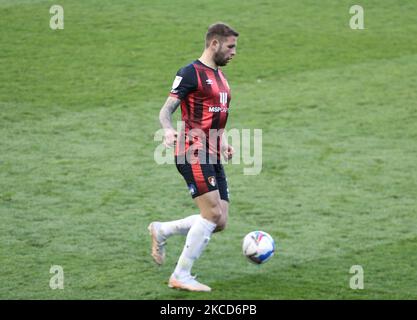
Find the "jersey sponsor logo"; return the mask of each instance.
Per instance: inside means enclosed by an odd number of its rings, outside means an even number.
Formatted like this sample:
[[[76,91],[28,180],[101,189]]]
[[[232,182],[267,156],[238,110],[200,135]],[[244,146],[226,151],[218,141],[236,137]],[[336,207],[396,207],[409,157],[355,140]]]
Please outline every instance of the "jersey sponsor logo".
[[[227,107],[213,106],[211,107],[209,107],[209,112],[215,113],[219,112],[226,113],[228,112],[228,108]]]
[[[180,84],[183,78],[184,77],[176,76],[172,85],[172,91],[174,91]]]
[[[220,97],[220,103],[223,107],[224,106],[227,104],[227,92],[221,92],[219,93]]]
[[[214,188],[216,185],[216,180],[214,176],[210,176],[209,178],[208,176],[208,180],[209,184],[213,186]]]

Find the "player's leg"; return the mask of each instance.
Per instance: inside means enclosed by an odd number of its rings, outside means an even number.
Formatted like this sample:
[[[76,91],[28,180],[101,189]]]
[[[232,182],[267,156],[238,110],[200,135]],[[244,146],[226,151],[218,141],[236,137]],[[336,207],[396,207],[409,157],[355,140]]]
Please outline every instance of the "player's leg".
[[[227,182],[225,175],[224,170],[222,165],[214,165],[216,174],[216,182],[220,195],[220,202],[221,210],[222,214],[217,223],[217,226],[214,232],[216,232],[224,230],[226,226],[228,218],[229,200],[229,192]],[[198,214],[192,215],[183,219],[165,222],[154,222],[155,228],[159,230],[160,236],[164,241],[169,237],[177,234],[186,235],[194,222],[199,215]]]
[[[171,236],[179,234],[183,235],[187,234],[192,225],[200,215],[199,214],[195,214],[182,219],[164,222],[155,221],[151,223],[148,227],[148,229],[152,238],[152,256],[155,262],[160,265],[164,263],[165,257],[165,247],[167,239]]]
[[[221,213],[222,213],[220,218],[214,231],[214,232],[218,232],[224,230],[226,227],[228,219],[228,214],[229,202],[224,200],[220,200]]]
[[[187,181],[192,196],[200,211],[200,216],[191,227],[187,235],[185,244],[183,250],[173,274],[170,279],[169,284],[172,287],[195,291],[210,291],[211,289],[192,278],[191,273],[191,269],[195,260],[201,255],[208,243],[213,232],[217,225],[221,221],[222,213],[221,200],[216,179],[216,173],[214,164],[191,164],[187,167],[192,171],[192,180]]]
[[[185,247],[174,272],[170,279],[170,286],[174,287],[185,288],[179,283],[175,283],[177,276],[180,280],[182,276],[186,279],[191,277],[191,268],[195,260],[200,256],[210,239],[210,235],[207,229],[213,230],[213,232],[220,231],[224,229],[227,223],[229,204],[229,191],[223,166],[219,163],[211,166],[202,168],[204,172],[205,180],[218,189],[207,193],[194,199],[199,208],[201,213],[201,219],[197,220],[188,233]],[[194,286],[185,289],[191,290],[196,288],[200,291],[208,291],[210,288],[197,282],[193,278]],[[206,229],[197,227],[202,224],[206,224]]]
[[[217,224],[216,228],[214,232],[218,232],[224,230],[226,227],[228,219],[229,205],[229,190],[226,177],[223,166],[222,164],[215,164],[214,167],[216,175],[216,180],[220,196],[221,216]]]
[[[196,215],[191,215],[185,218],[171,221],[159,222],[161,221],[155,221],[150,224],[148,228],[151,233],[154,234],[158,242],[164,242],[170,237],[174,235],[187,235],[189,230],[200,214],[194,214]],[[228,217],[228,208],[229,204],[226,200],[221,200],[220,202],[222,214],[220,218],[216,228],[214,232],[221,231],[225,229]]]
[[[193,224],[200,215],[196,214],[197,215],[192,215],[182,219],[164,222],[155,221],[149,224],[148,229],[152,239],[152,252],[151,254],[155,262],[159,265],[163,264],[165,257],[165,251],[166,241],[170,236],[178,234],[186,235]],[[197,184],[194,178],[192,167],[192,165],[183,158],[179,158],[175,157],[176,168],[185,180],[189,189],[191,195],[194,197],[198,195],[197,188]]]
[[[165,248],[167,239],[171,236],[177,234],[186,235],[193,224],[200,215],[199,214],[195,214],[182,219],[164,222],[155,221],[149,224],[148,229],[150,234],[152,238],[152,252],[151,254],[154,260],[158,265],[163,265],[165,258]]]
[[[164,222],[154,221],[147,227],[152,237],[152,256],[157,264],[162,265],[165,259],[165,248],[166,242],[169,237],[173,235],[187,235],[191,227],[200,215],[201,214],[195,214],[182,219]],[[224,230],[227,222],[228,212],[228,202],[221,199],[221,208],[222,214],[220,218],[216,228],[213,232],[218,232]]]
[[[211,291],[209,287],[198,282],[191,276],[191,269],[195,260],[198,259],[210,240],[211,235],[216,227],[222,216],[220,195],[217,189],[203,194],[195,198],[195,201],[200,210],[201,215],[194,223],[191,227],[187,235],[186,242],[176,267],[169,281],[169,287],[184,289],[192,291]]]
[[[158,221],[155,221],[150,224],[149,228],[153,229],[153,232],[157,234],[158,238],[162,241],[164,241],[173,235],[186,235],[194,222],[200,215],[196,213],[195,215],[191,215],[185,218],[176,220],[162,222]]]

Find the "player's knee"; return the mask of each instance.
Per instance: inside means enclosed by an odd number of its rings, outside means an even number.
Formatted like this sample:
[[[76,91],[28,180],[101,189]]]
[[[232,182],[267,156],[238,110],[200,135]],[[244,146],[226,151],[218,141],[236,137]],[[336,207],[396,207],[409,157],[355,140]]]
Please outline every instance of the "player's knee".
[[[211,213],[211,217],[212,215],[213,221],[217,224],[219,224],[221,220],[222,216],[222,211],[220,206],[215,206],[217,207],[212,208]]]
[[[217,204],[214,204],[208,208],[207,213],[211,221],[217,224],[221,221],[222,215],[222,210],[221,206]]]
[[[226,228],[227,222],[226,220],[223,220],[218,223],[217,224],[216,228],[215,228],[214,232],[218,232],[222,231]]]
[[[217,225],[215,231],[216,232],[222,231],[226,228],[227,224],[228,217],[227,213],[227,209],[226,211],[223,207],[222,216],[217,223]]]
[[[221,221],[223,216],[224,207],[222,206],[221,202],[213,199],[210,200],[212,201],[206,201],[202,207],[201,208],[201,213],[203,217],[211,221],[217,225],[222,222]]]

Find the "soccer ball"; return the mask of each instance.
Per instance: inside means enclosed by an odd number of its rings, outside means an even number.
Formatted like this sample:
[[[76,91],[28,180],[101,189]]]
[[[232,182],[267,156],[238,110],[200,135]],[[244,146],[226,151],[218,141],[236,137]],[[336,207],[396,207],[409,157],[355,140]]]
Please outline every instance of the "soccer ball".
[[[267,233],[263,231],[253,231],[244,236],[242,247],[243,253],[249,260],[251,262],[255,264],[262,264],[268,261],[274,255],[275,247],[275,243],[273,238]]]

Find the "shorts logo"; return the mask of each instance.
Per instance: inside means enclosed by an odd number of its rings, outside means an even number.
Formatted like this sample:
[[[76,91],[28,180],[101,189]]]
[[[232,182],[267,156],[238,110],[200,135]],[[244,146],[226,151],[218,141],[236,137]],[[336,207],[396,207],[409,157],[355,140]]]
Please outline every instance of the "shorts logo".
[[[216,185],[216,180],[214,176],[210,176],[209,178],[208,176],[208,180],[209,184],[213,186],[214,188]]]
[[[192,196],[193,195],[196,193],[196,189],[194,185],[195,184],[189,184],[188,186],[189,192]]]

